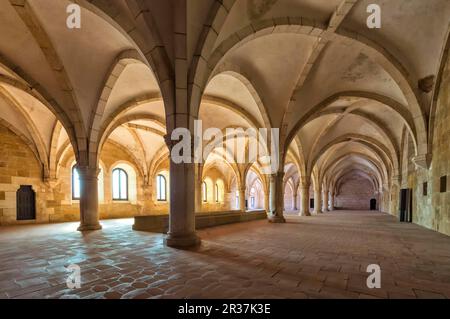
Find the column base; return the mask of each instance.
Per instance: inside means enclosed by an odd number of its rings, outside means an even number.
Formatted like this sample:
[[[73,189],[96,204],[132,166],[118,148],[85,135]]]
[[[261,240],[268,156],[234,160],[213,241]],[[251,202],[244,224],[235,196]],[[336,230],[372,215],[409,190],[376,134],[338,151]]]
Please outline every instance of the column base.
[[[99,223],[98,224],[90,225],[84,224],[80,224],[80,226],[76,229],[81,232],[86,231],[90,231],[101,230],[102,228],[101,224]]]
[[[273,215],[269,217],[268,220],[271,223],[286,223],[286,219],[282,216]]]
[[[199,246],[201,243],[201,239],[194,233],[189,235],[183,236],[176,236],[168,234],[164,241],[165,245],[169,247],[178,248],[187,248]]]
[[[300,211],[299,216],[308,216],[306,217],[311,216],[311,214],[309,211],[305,213],[301,212]]]

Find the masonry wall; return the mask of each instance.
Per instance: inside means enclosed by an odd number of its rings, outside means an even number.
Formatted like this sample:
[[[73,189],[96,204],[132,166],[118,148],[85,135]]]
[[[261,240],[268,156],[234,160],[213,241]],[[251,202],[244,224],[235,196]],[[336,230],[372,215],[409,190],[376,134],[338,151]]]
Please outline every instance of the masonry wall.
[[[338,193],[335,200],[335,204],[336,208],[340,209],[355,210],[370,210],[370,200],[374,198],[377,199],[376,195],[374,194],[373,187],[368,180],[363,178],[354,177],[347,180],[342,184]]]
[[[49,180],[44,182],[42,176],[42,166],[26,143],[14,133],[0,124],[0,225],[24,224],[29,223],[49,223],[73,221],[79,221],[79,200],[72,200],[72,168],[75,163],[75,157],[72,150],[67,150],[58,167],[57,180]],[[168,214],[168,202],[156,202],[156,190],[155,183],[151,181],[146,185],[143,175],[131,156],[126,150],[113,143],[107,142],[103,149],[100,162],[101,170],[99,177],[99,211],[100,219],[121,218],[131,217],[142,215]],[[136,197],[127,201],[113,201],[112,196],[112,170],[119,165],[129,165],[134,170],[135,176],[134,184]],[[36,220],[24,221],[17,221],[16,194],[21,185],[31,185],[36,194]],[[157,171],[164,171],[167,178],[169,190],[168,163],[163,163]]]
[[[18,223],[30,223],[26,221],[16,222],[16,193],[21,185],[31,185],[36,194],[36,208],[37,220],[31,222],[48,222],[51,209],[47,209],[46,203],[47,195],[47,187],[42,181],[42,169],[41,165],[31,150],[25,142],[10,130],[0,124],[0,225],[6,225]]]
[[[450,164],[450,61],[447,61],[444,71],[440,91],[438,97],[435,117],[434,132],[434,138],[432,148],[433,153],[431,168],[428,170],[421,169],[408,175],[408,186],[413,189],[415,194],[413,204],[414,209],[413,216],[413,222],[428,228],[445,234],[450,235]],[[447,175],[447,192],[440,192],[440,178]],[[426,181],[428,185],[428,195],[423,195],[423,185]]]
[[[227,186],[227,180],[220,171],[214,168],[210,168],[205,172],[203,180],[208,179],[208,201],[206,202],[203,201],[203,195],[202,199],[201,212],[212,212],[227,211],[232,210],[232,200],[234,197],[231,192],[231,191]],[[218,180],[221,180],[224,184],[224,190],[222,195],[224,199],[216,202],[215,197],[215,185]]]

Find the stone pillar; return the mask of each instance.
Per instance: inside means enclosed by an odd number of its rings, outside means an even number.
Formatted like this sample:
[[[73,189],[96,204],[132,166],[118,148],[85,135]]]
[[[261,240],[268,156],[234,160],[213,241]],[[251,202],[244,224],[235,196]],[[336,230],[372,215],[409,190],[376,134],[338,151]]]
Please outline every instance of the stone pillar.
[[[335,194],[332,192],[331,191],[330,198],[330,211],[334,211],[335,209]]]
[[[264,206],[265,210],[269,217],[270,213],[270,193],[269,191],[265,191],[264,194]]]
[[[200,167],[197,171],[197,174],[195,182],[195,212],[202,212],[202,202],[203,204],[202,197],[202,175]]]
[[[285,223],[286,221],[283,215],[284,211],[284,191],[283,186],[284,172],[279,172],[276,174],[271,175],[270,186],[270,202],[271,206],[270,209],[271,213],[269,217],[269,222],[276,223]]]
[[[162,82],[161,89],[166,92],[164,101],[167,112],[166,121],[167,130],[166,141],[171,155],[170,166],[170,204],[169,231],[165,241],[166,246],[182,248],[199,245],[201,239],[196,235],[195,218],[195,176],[196,166],[195,162],[196,144],[201,140],[201,136],[196,136],[193,113],[195,114],[193,106],[200,107],[200,98],[195,98],[196,94],[188,91],[188,75],[189,65],[188,58],[187,37],[188,27],[186,21],[187,1],[174,1],[173,6],[173,35],[175,40],[173,44],[174,62],[173,78],[170,74],[167,80]],[[172,141],[171,137],[173,130],[186,128],[189,132],[191,138],[190,143],[190,150],[183,149],[182,155],[186,158],[180,163],[175,163],[172,154],[173,149],[179,141]],[[164,57],[157,53],[161,66],[164,67]]]
[[[328,190],[324,190],[323,195],[323,200],[322,211],[324,212],[328,212],[329,210],[329,195]]]
[[[245,186],[241,186],[239,190],[239,204],[240,208],[239,208],[241,212],[245,213],[247,209],[246,204],[246,190]]]
[[[310,203],[309,193],[310,187],[310,181],[306,179],[303,179],[300,188],[301,203],[301,207],[299,215],[302,216],[311,216],[309,209]]]
[[[320,188],[315,190],[314,191],[314,214],[321,214],[322,212],[322,207],[321,192]]]
[[[78,227],[78,231],[83,231],[98,230],[102,228],[99,222],[98,201],[98,175],[100,171],[97,167],[93,168],[92,167],[84,166],[77,165],[76,169],[77,169],[79,175],[80,183],[80,226]]]
[[[175,163],[171,156],[170,165],[170,204],[169,227],[169,231],[165,240],[165,244],[170,247],[185,248],[199,245],[201,241],[196,233],[195,222],[195,187],[196,181],[195,177],[196,165],[191,157],[191,163]],[[170,133],[166,137],[166,143],[169,148],[170,153],[173,147],[177,142],[170,141]]]
[[[298,201],[298,196],[297,191],[295,194],[294,192],[293,199],[294,203],[293,208],[294,210],[298,210],[297,199]]]
[[[143,202],[144,203],[141,214],[149,214],[151,211],[153,207],[153,187],[152,183],[146,183],[142,185],[144,197]]]

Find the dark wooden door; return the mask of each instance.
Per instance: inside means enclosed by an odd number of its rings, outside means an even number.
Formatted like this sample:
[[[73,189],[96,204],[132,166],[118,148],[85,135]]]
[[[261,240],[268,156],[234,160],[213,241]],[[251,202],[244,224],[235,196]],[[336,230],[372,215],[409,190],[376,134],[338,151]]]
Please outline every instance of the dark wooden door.
[[[310,208],[314,208],[315,206],[315,200],[314,199],[310,199]]]
[[[32,220],[36,219],[36,210],[35,193],[32,188],[32,186],[24,186],[23,184],[17,192],[17,220]]]
[[[371,199],[370,202],[370,210],[372,210],[373,211],[377,209],[377,203],[376,199]]]
[[[400,221],[403,222],[412,222],[412,215],[413,211],[412,200],[413,190],[411,189],[401,189],[400,194]]]
[[[408,189],[407,194],[407,199],[406,197],[407,205],[405,217],[405,222],[407,222],[412,223],[413,205],[413,191],[412,189]]]

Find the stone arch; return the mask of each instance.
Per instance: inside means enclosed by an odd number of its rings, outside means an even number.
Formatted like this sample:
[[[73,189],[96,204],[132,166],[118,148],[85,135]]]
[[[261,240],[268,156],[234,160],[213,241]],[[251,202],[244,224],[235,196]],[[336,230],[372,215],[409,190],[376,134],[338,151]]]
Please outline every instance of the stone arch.
[[[435,130],[435,118],[438,106],[438,102],[441,91],[444,87],[443,86],[443,78],[446,65],[450,63],[450,25],[447,32],[446,41],[443,47],[443,51],[442,52],[440,61],[439,68],[434,88],[429,118],[429,135],[428,146],[429,152],[431,155],[433,146]]]
[[[205,95],[202,100],[202,102],[213,104],[217,106],[225,108],[244,118],[252,127],[257,128],[258,126],[258,122],[255,117],[243,108],[240,106],[236,104],[231,102],[231,101],[220,98]]]
[[[157,94],[147,94],[139,97],[133,98],[116,109],[116,111],[112,114],[104,121],[99,130],[99,142],[96,147],[99,148],[103,145],[107,135],[108,137],[108,132],[112,132],[111,128],[114,124],[114,122],[129,110],[144,104],[153,102],[157,101],[161,101],[161,97],[159,93]],[[163,119],[154,117],[155,119],[162,123],[164,123]],[[97,153],[99,151],[97,148]]]
[[[5,127],[21,139],[21,141],[25,143],[30,149],[39,163],[41,163],[41,159],[37,150],[36,151],[35,143],[29,139],[11,124],[1,118],[0,119],[0,125]]]
[[[18,77],[17,79],[0,73],[0,84],[4,83],[13,87],[31,96],[41,103],[50,110],[57,119],[57,120],[61,122],[68,135],[70,142],[75,149],[78,143],[76,137],[75,129],[70,120],[62,108],[40,84],[31,78],[31,77],[18,67],[11,64],[10,62],[6,61],[4,57],[0,55],[0,65],[11,73]]]
[[[92,109],[90,121],[90,133],[89,142],[91,148],[98,143],[99,133],[102,118],[108,101],[117,81],[127,66],[131,64],[144,63],[136,50],[126,50],[119,53],[111,65],[103,84],[102,89],[99,93],[97,100],[98,102],[95,108]]]
[[[220,65],[208,79],[208,83],[211,82],[214,77],[218,75],[223,74],[229,75],[241,82],[247,89],[253,98],[256,104],[263,119],[264,123],[264,127],[270,129],[273,125],[269,116],[268,111],[266,105],[262,100],[260,95],[255,87],[251,81],[251,76],[236,65],[231,63],[225,63]],[[198,112],[194,110],[194,115]],[[204,87],[206,88],[208,84]]]
[[[357,168],[357,169],[366,171],[366,169],[368,169],[373,170],[373,171],[377,176],[376,175],[378,182],[379,186],[383,184],[383,176],[385,181],[388,177],[384,176],[383,172],[377,164],[370,158],[364,155],[360,155],[358,156],[364,159],[374,166],[375,169],[368,167],[362,166],[361,164],[348,166],[349,167],[344,167],[338,170],[338,172],[330,179],[330,183],[334,185],[336,184],[336,181],[338,177],[342,175],[342,171],[349,170]],[[337,164],[332,168],[334,169],[336,168],[338,164],[336,161]],[[352,156],[349,154],[347,154],[347,156]],[[340,164],[344,158],[339,163]]]
[[[375,93],[359,91],[349,91],[337,93],[327,98],[315,106],[302,117],[293,127],[290,131],[287,138],[286,143],[287,147],[295,137],[298,131],[305,125],[311,121],[323,115],[321,112],[323,110],[329,105],[345,97],[351,97],[364,98],[384,104],[402,117],[408,129],[414,138],[415,147],[417,152],[419,151],[418,146],[419,140],[423,140],[426,136],[419,137],[416,133],[416,125],[415,121],[407,109],[400,103],[392,99]]]
[[[165,105],[172,105],[166,103],[172,103],[172,93],[174,86],[172,79],[173,75],[173,70],[163,42],[155,23],[152,11],[145,2],[134,0],[129,0],[127,4],[135,23],[132,29],[127,22],[128,18],[123,15],[122,11],[114,9],[114,3],[97,0],[92,0],[91,3],[86,0],[77,0],[80,6],[102,18],[110,24],[130,41],[134,46],[140,50],[140,54],[144,57],[151,69],[154,73],[160,86]]]
[[[229,13],[231,10],[236,0],[220,1],[222,0],[214,0],[214,2],[211,6],[207,20],[206,20],[201,33],[190,65],[188,69],[188,91],[189,101],[191,101],[189,108],[192,114],[198,114],[197,108],[200,104],[201,97],[204,91],[203,82],[207,80],[205,77],[209,77],[209,72],[204,73],[210,53],[213,49],[219,33],[223,26]]]
[[[375,159],[373,159],[366,154],[360,153],[349,153],[343,155],[338,158],[332,163],[325,168],[324,169],[324,173],[323,171],[322,177],[326,177],[328,173],[328,172],[332,170],[344,160],[350,157],[356,156],[364,159],[371,163],[376,167],[379,171],[380,176],[383,176],[385,180],[389,180],[389,176],[385,166],[386,165],[384,162],[378,163],[373,160]]]
[[[56,121],[52,132],[52,136],[50,145],[49,162],[50,178],[52,179],[56,179],[57,177],[58,151],[58,141],[60,137],[62,129],[62,124],[58,121]]]
[[[397,156],[394,154],[396,156],[395,160],[392,157],[392,155],[386,147],[374,139],[369,137],[357,134],[348,134],[337,138],[325,146],[320,150],[309,164],[306,172],[311,172],[320,157],[329,149],[333,146],[337,144],[354,140],[360,140],[365,142],[382,151],[382,153],[386,155],[390,162],[398,161]]]
[[[5,101],[13,107],[13,109],[17,110],[20,115],[24,121],[26,128],[30,133],[32,137],[37,153],[39,156],[38,158],[43,166],[44,172],[44,177],[48,178],[50,174],[49,172],[48,157],[44,142],[40,133],[30,116],[23,108],[19,101],[11,94],[7,90],[0,86],[0,94],[5,100]]]
[[[14,0],[9,0],[11,4],[30,32],[41,49],[43,54],[50,66],[55,76],[60,84],[60,89],[65,98],[67,108],[70,112],[69,117],[74,127],[77,142],[75,150],[77,161],[85,165],[89,165],[89,154],[86,133],[86,129],[83,120],[80,107],[72,88],[72,84],[63,64],[50,38],[27,0],[19,4]]]
[[[396,58],[385,49],[376,43],[355,32],[341,31],[336,30],[336,37],[349,41],[354,41],[360,44],[367,51],[366,53],[382,66],[398,84],[410,106],[412,111],[412,116],[415,122],[421,138],[418,142],[418,154],[426,154],[427,142],[427,126],[424,109],[420,102],[421,98],[415,85],[415,81],[411,79],[408,72]],[[283,17],[281,18],[274,18],[257,21],[235,33],[221,43],[208,58],[206,63],[199,73],[205,73],[210,74],[217,66],[220,60],[232,49],[256,38],[264,35],[268,33],[278,33],[276,32],[309,34],[318,37],[326,31],[327,26],[316,23],[314,21],[300,17]],[[195,83],[201,93],[206,86],[208,76],[198,74],[198,83]],[[288,134],[286,124],[281,133],[281,140],[284,141],[284,137]],[[285,152],[285,144],[283,142],[281,150]],[[301,27],[308,27],[308,33]]]

